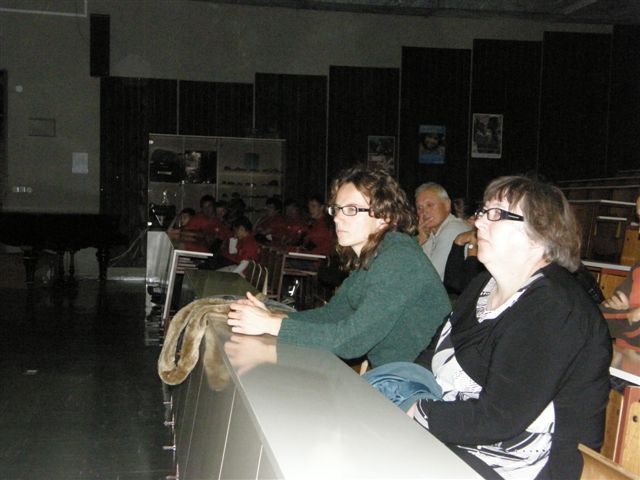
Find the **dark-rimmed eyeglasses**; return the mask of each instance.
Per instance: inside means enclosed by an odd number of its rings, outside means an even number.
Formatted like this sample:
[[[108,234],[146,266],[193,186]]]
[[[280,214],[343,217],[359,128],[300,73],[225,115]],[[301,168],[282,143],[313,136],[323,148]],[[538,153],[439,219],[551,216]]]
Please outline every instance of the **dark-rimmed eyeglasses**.
[[[476,220],[486,215],[487,220],[492,221],[508,220],[517,221],[524,221],[524,217],[521,215],[513,213],[503,209],[496,207],[491,208],[479,208],[475,213]]]
[[[343,215],[348,216],[354,216],[358,214],[356,213],[363,212],[368,212],[371,210],[368,208],[363,208],[351,205],[345,206],[331,205],[327,207],[327,212],[330,216],[334,217],[337,215],[338,211],[342,211]]]

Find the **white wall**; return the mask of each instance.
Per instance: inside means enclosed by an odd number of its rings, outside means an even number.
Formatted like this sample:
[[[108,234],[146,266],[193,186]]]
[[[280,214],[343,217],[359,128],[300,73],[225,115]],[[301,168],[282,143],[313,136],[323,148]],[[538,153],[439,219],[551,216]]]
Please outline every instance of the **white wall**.
[[[515,20],[480,20],[411,17],[213,4],[195,0],[88,0],[88,12],[111,15],[111,75],[228,82],[253,82],[255,73],[328,74],[330,65],[400,67],[402,46],[449,48],[471,48],[474,38],[525,40],[542,40],[544,31],[551,30],[610,33],[610,26],[561,25]],[[6,178],[0,178],[1,201],[5,210],[90,213],[99,211],[99,79],[89,77],[89,18],[1,11],[3,7],[16,0],[0,0],[0,69],[8,70],[8,161]],[[29,117],[56,119],[56,137],[28,136]],[[89,174],[71,173],[72,152],[87,152],[89,156]],[[44,10],[63,4],[82,11],[84,0],[65,0],[60,4],[47,0],[30,0],[28,4]],[[33,193],[14,193],[14,186],[31,186]]]

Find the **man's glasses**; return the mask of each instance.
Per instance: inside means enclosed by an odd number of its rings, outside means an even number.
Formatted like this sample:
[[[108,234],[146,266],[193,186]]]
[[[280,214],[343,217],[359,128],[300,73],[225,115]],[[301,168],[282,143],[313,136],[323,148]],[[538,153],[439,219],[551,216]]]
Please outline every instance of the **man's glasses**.
[[[363,208],[351,205],[345,206],[331,205],[327,207],[327,212],[330,216],[335,217],[339,211],[343,211],[341,212],[346,216],[354,216],[358,214],[356,213],[363,212],[368,212],[371,210],[368,208]]]
[[[476,220],[478,219],[485,215],[486,215],[487,220],[492,221],[508,220],[519,221],[524,221],[524,217],[522,215],[516,214],[500,208],[496,207],[492,208],[479,208],[475,213]]]

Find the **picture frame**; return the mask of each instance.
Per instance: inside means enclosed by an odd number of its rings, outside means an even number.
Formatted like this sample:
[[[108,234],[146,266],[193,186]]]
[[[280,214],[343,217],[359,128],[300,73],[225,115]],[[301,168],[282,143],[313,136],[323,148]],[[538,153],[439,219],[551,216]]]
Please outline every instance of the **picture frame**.
[[[489,158],[498,159],[502,157],[503,114],[474,113],[472,119],[472,143],[471,158]]]
[[[419,125],[418,163],[423,164],[441,165],[445,163],[446,153],[446,126],[442,125]]]
[[[369,135],[367,141],[368,146],[367,165],[367,169],[382,169],[387,171],[394,177],[396,173],[395,148],[395,136],[391,136]]]

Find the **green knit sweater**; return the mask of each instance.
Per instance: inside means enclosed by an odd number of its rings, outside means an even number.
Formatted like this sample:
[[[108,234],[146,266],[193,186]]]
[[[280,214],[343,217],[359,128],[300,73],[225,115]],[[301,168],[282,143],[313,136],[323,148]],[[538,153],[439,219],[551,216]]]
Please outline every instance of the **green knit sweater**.
[[[444,288],[436,271],[413,238],[405,234],[390,231],[385,236],[368,268],[356,270],[351,273],[328,304],[316,309],[292,313],[283,321],[279,334],[280,341],[303,346],[327,349],[344,359],[358,358],[366,355],[372,365],[376,366],[395,361],[413,361],[427,344],[450,310],[451,306]]]

